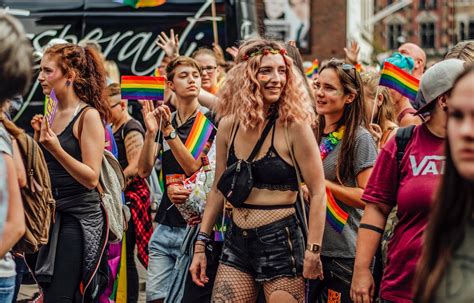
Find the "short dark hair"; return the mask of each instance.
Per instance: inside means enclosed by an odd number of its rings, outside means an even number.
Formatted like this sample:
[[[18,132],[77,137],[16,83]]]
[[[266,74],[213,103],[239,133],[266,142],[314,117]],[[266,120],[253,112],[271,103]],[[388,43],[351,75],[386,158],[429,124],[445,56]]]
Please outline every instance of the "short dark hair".
[[[2,106],[6,99],[12,98],[16,95],[24,93],[30,85],[33,73],[33,50],[30,41],[26,36],[22,25],[17,19],[4,13],[0,13],[0,84],[0,106]]]
[[[197,69],[201,75],[202,69],[197,61],[192,58],[185,56],[179,56],[168,63],[166,70],[167,80],[169,81],[173,81],[174,76],[176,68],[180,66],[190,66]]]

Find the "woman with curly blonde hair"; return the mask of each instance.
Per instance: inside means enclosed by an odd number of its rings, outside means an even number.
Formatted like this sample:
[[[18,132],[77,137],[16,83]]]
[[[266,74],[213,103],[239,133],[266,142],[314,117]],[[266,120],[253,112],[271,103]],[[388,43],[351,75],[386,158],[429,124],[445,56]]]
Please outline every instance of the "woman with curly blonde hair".
[[[314,279],[323,277],[319,253],[325,221],[324,180],[321,158],[310,124],[314,118],[310,100],[295,74],[292,63],[283,46],[276,42],[262,39],[252,39],[243,43],[237,55],[235,67],[228,73],[224,85],[221,89],[217,109],[218,116],[222,118],[217,134],[217,157],[215,182],[208,198],[199,235],[195,244],[194,255],[190,269],[194,282],[202,287],[208,280],[206,273],[206,249],[210,240],[211,230],[216,218],[223,208],[224,197],[233,205],[232,221],[227,233],[213,292],[213,301],[247,302],[256,301],[259,285],[263,285],[267,302],[304,302],[304,277]],[[301,168],[301,173],[310,193],[309,229],[306,242],[295,209],[299,186],[296,166]],[[251,178],[243,181],[254,181],[242,186],[242,172],[247,167]]]

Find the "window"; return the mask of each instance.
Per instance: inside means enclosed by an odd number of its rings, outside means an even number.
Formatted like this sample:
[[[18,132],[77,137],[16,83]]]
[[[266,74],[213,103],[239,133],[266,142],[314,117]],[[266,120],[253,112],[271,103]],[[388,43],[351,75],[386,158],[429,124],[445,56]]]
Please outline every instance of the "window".
[[[423,48],[435,48],[435,26],[434,22],[427,22],[421,24],[420,34],[421,46]]]
[[[436,1],[437,0],[420,0],[419,3],[419,9],[421,10],[423,10],[428,9],[426,10],[432,9],[436,9],[437,4]]]
[[[387,30],[388,30],[387,34],[388,48],[391,49],[397,49],[400,45],[399,41],[399,37],[402,36],[402,24],[389,24]]]
[[[472,20],[469,22],[468,33],[468,40],[474,39],[474,20]]]
[[[466,39],[465,23],[464,22],[460,22],[459,39],[461,41],[466,40]]]

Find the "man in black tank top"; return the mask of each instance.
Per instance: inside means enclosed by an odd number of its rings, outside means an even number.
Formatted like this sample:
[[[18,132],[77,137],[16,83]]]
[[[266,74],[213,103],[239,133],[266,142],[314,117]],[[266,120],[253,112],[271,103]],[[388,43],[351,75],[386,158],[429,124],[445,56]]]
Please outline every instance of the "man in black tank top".
[[[169,63],[167,70],[167,87],[175,93],[177,109],[173,115],[167,106],[161,105],[155,109],[151,101],[146,101],[143,112],[146,128],[144,146],[139,161],[138,173],[142,177],[146,177],[150,174],[157,157],[161,157],[164,192],[155,220],[158,224],[152,236],[149,246],[150,253],[147,283],[147,302],[163,302],[167,295],[170,286],[169,281],[177,259],[181,255],[180,248],[184,238],[187,224],[174,204],[185,202],[190,192],[184,189],[174,189],[168,193],[171,184],[190,176],[202,166],[201,157],[195,159],[185,145],[197,116],[203,114],[209,118],[210,112],[205,108],[200,106],[197,97],[201,88],[201,69],[197,62],[187,57],[178,57]]]

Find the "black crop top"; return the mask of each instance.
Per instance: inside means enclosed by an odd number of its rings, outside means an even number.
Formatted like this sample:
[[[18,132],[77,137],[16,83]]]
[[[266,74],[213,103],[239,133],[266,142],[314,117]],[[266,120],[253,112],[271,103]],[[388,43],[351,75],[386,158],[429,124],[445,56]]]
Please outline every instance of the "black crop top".
[[[295,168],[282,159],[274,147],[274,142],[275,126],[273,126],[271,142],[271,146],[265,155],[261,158],[253,161],[251,165],[252,169],[252,175],[254,179],[254,187],[260,189],[287,191],[298,191],[298,183]],[[238,125],[237,128],[232,139],[227,162],[227,167],[228,167],[239,160],[235,155],[234,144],[235,137],[238,130]]]

